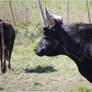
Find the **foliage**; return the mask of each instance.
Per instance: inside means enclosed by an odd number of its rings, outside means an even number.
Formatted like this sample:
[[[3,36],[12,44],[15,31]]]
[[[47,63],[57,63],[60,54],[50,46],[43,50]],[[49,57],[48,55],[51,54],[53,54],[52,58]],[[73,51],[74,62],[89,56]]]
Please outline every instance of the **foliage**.
[[[34,49],[36,44],[37,44],[39,40],[39,38],[37,42],[37,39],[34,43],[27,46],[20,46],[22,47],[15,46],[14,49],[12,56],[11,65],[13,69],[14,70],[7,70],[7,73],[3,74],[2,75],[0,71],[0,84],[1,92],[29,92],[33,91],[33,92],[37,91],[42,92],[51,92],[55,91],[60,92],[91,92],[91,84],[87,82],[88,81],[84,79],[83,76],[80,75],[75,64],[76,63],[73,63],[71,59],[65,56],[49,57],[43,56],[45,57],[40,57],[36,56],[33,50]],[[78,84],[83,84],[82,86]]]
[[[40,15],[40,11],[39,9],[37,0],[30,0],[32,1],[26,0],[27,1],[23,0],[16,0],[12,1],[12,4],[14,15],[16,22],[16,26],[19,37],[19,39],[20,44],[29,45],[31,43],[32,43],[41,36],[42,28],[42,24]],[[86,4],[86,0],[85,2],[82,0],[78,1],[80,0],[73,1],[75,0],[70,1],[72,0],[63,0],[62,7],[61,4],[61,0],[41,0],[42,6],[44,11],[45,6],[47,7],[49,12],[55,14],[59,15],[63,17],[63,20],[65,24],[68,22],[67,19],[68,18],[67,13],[67,1],[69,1],[69,19],[70,17],[69,21],[71,21],[68,23],[77,22],[88,22],[88,18]],[[5,20],[11,23],[12,25],[13,23],[11,14],[8,0],[3,0],[3,1],[1,0],[0,3],[0,11],[1,9],[0,18],[3,20]],[[18,39],[17,39],[18,37],[16,37],[16,44],[18,43]],[[91,8],[91,0],[90,1],[90,10]]]

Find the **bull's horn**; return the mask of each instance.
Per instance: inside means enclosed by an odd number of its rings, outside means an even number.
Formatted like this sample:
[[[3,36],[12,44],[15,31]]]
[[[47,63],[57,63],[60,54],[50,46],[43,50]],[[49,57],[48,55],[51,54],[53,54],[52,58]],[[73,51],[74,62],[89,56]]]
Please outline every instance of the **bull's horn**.
[[[43,26],[46,27],[46,22],[42,8],[42,4],[41,6],[40,0],[38,0],[39,5],[41,14],[42,22],[43,22]]]
[[[47,24],[48,22],[49,27],[53,27],[55,24],[54,20],[53,19],[49,13],[48,12],[46,6],[45,8],[46,18]]]

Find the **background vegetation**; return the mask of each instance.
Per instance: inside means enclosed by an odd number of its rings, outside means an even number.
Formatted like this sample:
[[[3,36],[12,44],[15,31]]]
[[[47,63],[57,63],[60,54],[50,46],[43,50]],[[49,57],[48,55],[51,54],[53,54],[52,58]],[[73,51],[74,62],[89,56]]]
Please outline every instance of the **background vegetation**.
[[[14,15],[16,22],[17,32],[18,30],[19,36],[20,44],[27,45],[28,45],[32,42],[40,37],[42,32],[42,23],[40,15],[40,11],[39,9],[37,0],[12,0],[12,5],[14,13]],[[86,5],[86,0],[70,0],[69,3],[69,23],[83,22],[88,23],[89,23],[88,17],[88,13]],[[64,24],[68,24],[68,9],[67,4],[68,0],[41,0],[41,2],[44,10],[45,5],[47,7],[49,12],[53,14],[55,14],[61,16],[62,16]],[[13,22],[10,10],[9,1],[10,0],[1,0],[0,3],[0,8],[1,12],[0,14],[0,18],[9,22],[12,24],[13,24]],[[92,1],[90,0],[90,15],[92,15],[91,9],[92,9],[91,5]]]
[[[12,0],[12,5],[16,22],[16,28],[19,35],[20,36],[17,35],[15,43],[14,50],[12,56],[12,60],[11,60],[13,71],[12,70],[8,70],[6,74],[1,74],[1,71],[0,74],[0,91],[3,92],[32,92],[36,91],[43,92],[57,92],[55,91],[62,92],[92,92],[92,86],[84,77],[80,75],[75,64],[71,59],[65,56],[48,57],[44,56],[45,57],[40,57],[36,56],[33,50],[41,37],[42,31],[42,24],[40,16],[40,11],[38,5],[37,0],[14,0],[13,2]],[[86,0],[70,0],[69,3],[69,23],[73,23],[80,22],[89,23],[88,19],[86,3]],[[43,8],[46,6],[49,12],[52,13],[62,16],[64,24],[68,24],[67,0],[41,0],[41,1]],[[0,17],[1,19],[9,22],[13,25],[13,23],[8,0],[1,0],[0,3]],[[89,2],[90,8],[90,12],[92,9],[92,1],[90,0],[90,4]],[[18,36],[19,38],[19,46],[18,43]],[[90,13],[90,17],[92,15],[91,11]]]

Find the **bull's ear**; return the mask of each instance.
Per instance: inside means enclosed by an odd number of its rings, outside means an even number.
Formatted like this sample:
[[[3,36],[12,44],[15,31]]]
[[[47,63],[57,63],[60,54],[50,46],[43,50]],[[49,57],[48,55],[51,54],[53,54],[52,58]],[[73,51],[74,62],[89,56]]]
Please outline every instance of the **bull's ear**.
[[[49,27],[52,28],[55,24],[55,22],[51,16],[48,12],[46,6],[45,8],[46,20]]]

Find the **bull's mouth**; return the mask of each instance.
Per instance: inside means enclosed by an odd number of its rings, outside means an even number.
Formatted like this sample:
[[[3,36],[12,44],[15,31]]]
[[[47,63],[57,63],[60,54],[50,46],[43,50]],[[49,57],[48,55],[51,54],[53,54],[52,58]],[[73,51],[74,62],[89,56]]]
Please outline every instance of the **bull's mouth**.
[[[44,55],[40,53],[36,53],[36,55],[41,56],[39,57],[43,56],[44,56]]]
[[[52,51],[46,52],[36,52],[35,50],[35,54],[41,57],[42,56],[55,56],[59,54],[56,52],[50,52]]]
[[[45,54],[43,52],[39,52],[35,50],[35,54],[38,56],[43,56]]]

